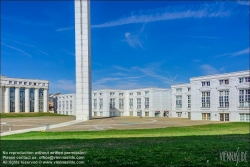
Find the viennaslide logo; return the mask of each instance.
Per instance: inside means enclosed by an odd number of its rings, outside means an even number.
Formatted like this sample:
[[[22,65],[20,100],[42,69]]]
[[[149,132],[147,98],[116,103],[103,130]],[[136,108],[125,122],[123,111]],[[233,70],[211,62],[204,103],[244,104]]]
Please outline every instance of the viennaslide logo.
[[[239,146],[236,151],[221,151],[220,154],[220,161],[227,162],[236,162],[236,166],[237,166],[239,162],[243,162],[247,163],[248,162],[247,159],[248,155],[247,157],[248,152],[246,151],[240,151],[239,148]]]

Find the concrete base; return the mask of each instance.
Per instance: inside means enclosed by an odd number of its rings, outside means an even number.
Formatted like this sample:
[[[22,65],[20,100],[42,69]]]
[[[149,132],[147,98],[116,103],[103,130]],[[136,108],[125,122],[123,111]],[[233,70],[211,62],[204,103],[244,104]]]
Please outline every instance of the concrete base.
[[[90,119],[88,115],[76,115],[76,120],[86,121],[91,119],[91,117]]]

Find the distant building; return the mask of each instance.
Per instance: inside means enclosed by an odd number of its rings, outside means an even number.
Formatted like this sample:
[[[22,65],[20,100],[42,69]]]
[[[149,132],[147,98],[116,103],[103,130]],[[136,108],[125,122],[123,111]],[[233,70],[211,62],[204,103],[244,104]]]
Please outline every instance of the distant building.
[[[75,94],[64,94],[58,93],[54,95],[54,112],[58,114],[71,115],[75,115],[75,110],[76,108],[75,109],[76,104],[75,106],[76,101]]]
[[[190,83],[186,84],[175,85],[171,86],[172,92],[172,108],[171,113],[172,117],[177,117],[188,118],[188,117],[192,120],[201,120],[224,121],[250,121],[250,116],[249,112],[250,106],[250,71],[249,70],[245,71],[233,72],[229,73],[212,75],[190,78]]]
[[[22,112],[48,112],[48,97],[49,81],[43,80],[32,79],[12,78],[1,76],[0,98],[0,107],[1,113],[8,113],[13,112],[17,113]]]
[[[92,92],[92,111],[93,111],[92,115],[97,116],[107,117],[114,116],[140,116],[141,111],[143,117],[159,117],[164,115],[168,117],[171,107],[171,89],[151,88],[147,88],[145,89],[121,90],[106,90],[108,89],[101,90],[97,90]],[[61,114],[74,115],[75,107],[75,94],[67,94],[63,95],[57,95],[57,108],[56,113]]]

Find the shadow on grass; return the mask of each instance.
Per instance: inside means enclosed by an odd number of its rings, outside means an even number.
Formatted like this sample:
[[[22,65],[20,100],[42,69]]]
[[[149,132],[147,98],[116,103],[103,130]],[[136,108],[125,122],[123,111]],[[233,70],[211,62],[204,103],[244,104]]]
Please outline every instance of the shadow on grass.
[[[246,162],[249,158],[250,147],[249,134],[214,135],[194,136],[157,137],[144,137],[122,138],[110,138],[88,139],[46,139],[46,136],[50,136],[51,132],[39,133],[35,132],[25,133],[28,135],[37,134],[35,135],[44,134],[44,140],[1,140],[1,163],[7,162],[6,157],[11,157],[10,152],[18,152],[20,153],[29,151],[34,153],[32,156],[37,158],[31,161],[35,163],[40,162],[42,163],[29,166],[83,166],[106,167],[110,166],[115,167],[121,167],[125,166],[134,167],[149,167],[153,166],[164,167],[175,167],[180,166],[187,167],[191,166],[198,167],[228,167],[235,166],[246,167],[250,166],[249,162]],[[228,158],[226,154],[224,154],[225,158],[223,161],[223,153],[227,152],[240,154],[239,160],[233,156]],[[16,160],[20,164],[14,165],[1,164],[1,166],[28,166],[20,163],[21,160]],[[43,156],[47,157],[51,156],[55,158],[57,157],[60,159],[49,160],[51,159],[38,159]],[[42,164],[46,161],[53,163],[60,160],[59,164]],[[69,155],[60,155],[59,152],[71,152]],[[45,154],[35,155],[37,151],[46,152]],[[64,163],[74,163],[83,163],[81,164],[62,164]],[[78,155],[72,153],[72,152],[82,152]],[[2,153],[4,152],[9,152],[9,155]],[[53,154],[56,150],[59,154]],[[80,159],[71,159],[75,157]],[[244,152],[243,158],[242,156],[242,152]],[[17,154],[13,157],[17,158]],[[67,158],[66,156],[73,156]],[[26,154],[20,154],[23,156]],[[22,160],[25,161],[24,157]]]

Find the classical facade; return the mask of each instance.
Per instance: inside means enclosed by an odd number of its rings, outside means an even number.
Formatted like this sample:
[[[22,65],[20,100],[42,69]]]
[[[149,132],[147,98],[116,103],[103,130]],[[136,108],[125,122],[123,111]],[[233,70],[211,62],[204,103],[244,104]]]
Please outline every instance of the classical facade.
[[[48,110],[48,97],[49,81],[43,80],[30,79],[12,78],[1,76],[0,98],[0,107],[1,113],[8,113],[13,112],[17,113],[22,112],[47,112]]]
[[[250,121],[249,111],[250,107],[250,71],[248,70],[246,71],[233,72],[229,73],[212,75],[190,78],[190,83],[171,86],[172,94],[172,106],[171,115],[174,117],[181,117],[188,118],[188,117],[192,120],[202,120],[225,121]]]
[[[113,116],[139,116],[142,114],[143,117],[147,116],[148,117],[158,117],[163,115],[168,116],[171,108],[171,89],[151,88],[147,88],[145,89],[121,90],[106,90],[108,89],[101,90],[97,90],[92,92],[92,111],[94,116],[108,117]],[[57,113],[60,114],[75,115],[74,111],[75,95],[73,94],[66,94],[57,96]],[[69,105],[72,104],[72,107]]]

